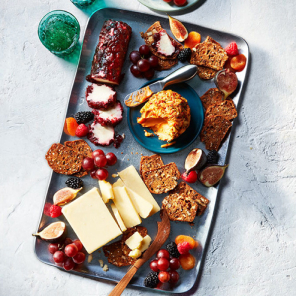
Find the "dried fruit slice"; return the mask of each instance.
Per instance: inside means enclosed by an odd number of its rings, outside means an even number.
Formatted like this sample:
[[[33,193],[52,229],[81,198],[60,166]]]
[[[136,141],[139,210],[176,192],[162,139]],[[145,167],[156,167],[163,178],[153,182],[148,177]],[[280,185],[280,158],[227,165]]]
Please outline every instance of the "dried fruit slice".
[[[64,125],[64,131],[67,135],[74,136],[75,136],[75,133],[78,126],[78,124],[75,119],[76,118],[70,117],[68,118],[66,118]]]
[[[198,176],[199,180],[204,186],[209,187],[213,186],[219,182],[223,176],[228,165],[221,166],[219,165],[210,165],[200,171]]]
[[[122,120],[123,107],[119,101],[117,101],[115,105],[111,107],[106,110],[93,110],[93,112],[95,115],[95,121],[99,122],[102,126],[111,125],[115,126],[116,125]]]
[[[175,238],[175,242],[177,245],[185,241],[189,243],[191,249],[195,248],[196,246],[196,242],[192,237],[184,235],[179,235]]]
[[[56,241],[62,237],[66,229],[66,226],[64,222],[59,221],[57,222],[52,223],[45,228],[40,232],[35,234],[31,234],[34,236],[40,237],[40,238],[49,242],[53,242]]]
[[[193,49],[197,44],[199,44],[201,40],[201,35],[197,32],[193,31],[189,33],[187,39],[185,41],[184,46],[185,48],[189,48]]]
[[[188,155],[185,160],[185,168],[186,172],[188,172],[192,170],[198,170],[206,164],[207,158],[205,153],[202,149],[196,148],[197,149],[193,149]]]
[[[246,57],[242,54],[240,54],[236,56],[232,58],[231,57],[230,64],[231,68],[238,72],[242,71],[245,67],[246,63]]]
[[[181,266],[184,270],[188,270],[192,269],[195,265],[195,257],[189,253],[185,254],[180,255],[179,259]]]
[[[188,36],[188,33],[186,27],[178,20],[168,15],[169,19],[170,28],[174,36],[179,42],[183,42]]]
[[[66,188],[61,189],[54,194],[53,199],[54,205],[61,206],[71,201],[76,197],[78,192],[83,188],[75,189],[68,187],[64,187]]]
[[[114,141],[115,133],[113,126],[103,126],[98,122],[96,121],[92,123],[92,125],[90,127],[90,132],[89,130],[88,138],[92,143],[96,145],[107,146],[111,144]]]
[[[116,93],[113,88],[104,84],[96,85],[98,84],[92,84],[87,87],[86,92],[86,100],[90,108],[101,109],[107,109],[115,104],[116,100]]]

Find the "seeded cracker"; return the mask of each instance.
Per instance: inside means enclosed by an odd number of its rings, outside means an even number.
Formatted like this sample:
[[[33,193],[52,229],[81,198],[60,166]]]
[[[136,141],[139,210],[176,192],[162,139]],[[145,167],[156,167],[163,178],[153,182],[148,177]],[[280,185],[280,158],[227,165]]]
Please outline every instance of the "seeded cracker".
[[[173,189],[177,186],[177,181],[180,179],[181,175],[175,163],[172,162],[159,168],[144,172],[143,173],[143,180],[147,187],[150,192],[156,194],[160,194],[165,193]]]
[[[149,171],[150,170],[159,168],[165,164],[163,162],[160,155],[154,154],[156,155],[148,156],[143,156],[141,157],[140,166],[140,174],[142,177],[143,172]]]
[[[207,151],[208,150],[213,150],[218,151],[225,136],[232,125],[231,122],[226,119],[222,116],[219,115],[215,116],[209,115],[211,116],[206,117],[205,122],[204,120],[204,125],[200,134],[200,140],[205,143]]]
[[[108,260],[108,262],[114,265],[119,267],[134,264],[137,259],[133,259],[133,258],[128,256],[128,255],[131,251],[131,250],[125,243],[125,241],[137,231],[141,234],[142,237],[145,237],[147,234],[147,229],[144,227],[140,226],[136,226],[136,227],[129,228],[124,232],[121,240],[110,244],[103,247],[103,251]]]
[[[211,88],[204,94],[200,97],[200,98],[205,109],[206,109],[211,105],[215,104],[216,103],[222,102],[224,98],[224,94],[217,88]]]
[[[237,117],[237,111],[234,104],[232,100],[225,100],[222,102],[216,103],[208,107],[205,114],[205,117],[212,115],[220,115],[227,119],[227,120],[231,120]]]
[[[197,73],[200,78],[206,80],[212,79],[214,76],[215,78],[215,76],[218,71],[212,69],[207,67],[202,66],[198,66],[198,68]]]
[[[77,153],[77,151],[64,146],[61,144],[57,143],[52,145],[46,154],[45,157],[48,163],[48,164],[56,173],[68,175],[72,175],[80,171],[83,158],[82,154]]]

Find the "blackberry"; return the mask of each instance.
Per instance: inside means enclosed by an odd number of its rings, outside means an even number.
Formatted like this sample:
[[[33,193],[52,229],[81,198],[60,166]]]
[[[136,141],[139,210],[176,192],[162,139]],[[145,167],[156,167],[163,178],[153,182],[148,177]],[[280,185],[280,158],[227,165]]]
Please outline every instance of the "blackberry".
[[[184,62],[188,61],[191,56],[191,50],[190,48],[186,48],[182,50],[178,55],[178,60],[182,62]]]
[[[75,189],[77,189],[83,187],[83,181],[79,178],[74,178],[72,177],[68,179],[65,183],[68,187]]]
[[[144,283],[145,287],[155,288],[157,285],[159,280],[158,279],[158,273],[153,271],[151,272],[150,272],[144,280]]]
[[[89,111],[81,111],[83,112],[79,112],[74,115],[76,116],[74,116],[78,124],[85,123],[89,122],[89,121],[93,120],[94,116],[95,115],[91,112]]]
[[[180,254],[177,248],[177,247],[176,243],[172,241],[173,242],[168,243],[166,246],[167,249],[171,256],[175,258],[179,258]]]
[[[218,158],[219,156],[217,151],[213,150],[211,150],[207,155],[207,163],[210,164],[217,164],[218,162]]]

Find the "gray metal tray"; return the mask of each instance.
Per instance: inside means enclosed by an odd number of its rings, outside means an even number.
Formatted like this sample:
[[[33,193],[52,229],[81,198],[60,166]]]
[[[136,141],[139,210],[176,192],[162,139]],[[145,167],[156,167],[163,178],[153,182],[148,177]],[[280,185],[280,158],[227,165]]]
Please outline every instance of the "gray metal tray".
[[[160,21],[162,25],[171,35],[167,18],[140,13],[133,11],[120,10],[111,8],[106,8],[97,11],[90,17],[85,33],[80,59],[67,110],[66,117],[73,116],[76,112],[90,110],[85,100],[85,91],[88,83],[85,78],[90,72],[93,55],[99,38],[99,34],[105,20],[110,19],[120,20],[126,22],[131,26],[133,31],[128,53],[138,48],[143,42],[139,33],[147,28],[156,21]],[[205,253],[205,248],[214,214],[219,186],[207,189],[197,182],[191,186],[210,200],[208,208],[202,216],[195,219],[194,226],[184,223],[171,222],[171,232],[169,240],[173,240],[179,234],[190,235],[200,242],[201,248],[192,251],[197,263],[194,269],[187,271],[180,269],[180,282],[172,289],[168,288],[163,292],[184,293],[192,288],[201,272],[201,266]],[[111,146],[102,149],[106,152],[111,151],[117,155],[119,162],[114,166],[109,168],[109,176],[108,181],[112,182],[116,180],[110,175],[133,164],[138,170],[141,154],[148,155],[154,154],[138,144],[133,138],[128,128],[126,117],[122,121],[116,128],[117,132],[125,134],[125,139],[118,150]],[[101,259],[107,264],[107,259],[100,250],[93,253],[93,262],[80,265],[70,273],[94,279],[99,279],[111,282],[118,282],[127,271],[127,267],[119,268],[108,263],[110,270],[104,273],[97,260]],[[234,40],[238,45],[240,52],[246,56],[249,62],[249,49],[245,40],[235,35],[184,22],[188,31],[198,31],[204,40],[209,34],[224,47]],[[131,64],[127,57],[123,70],[125,76],[117,89],[118,99],[122,102],[125,95],[135,90],[145,83],[145,79],[134,78],[128,70]],[[198,138],[194,143],[182,151],[172,154],[162,154],[164,163],[175,162],[181,171],[184,169],[184,161],[188,153],[194,148],[201,148],[206,151],[203,143]],[[52,203],[52,199],[55,192],[64,187],[68,176],[52,173],[45,201]],[[35,252],[39,260],[55,267],[51,254],[47,251],[48,243],[37,238],[35,242]],[[43,209],[38,227],[38,231],[52,222],[62,219],[67,225],[68,237],[73,238],[77,237],[63,216],[53,219],[43,214]],[[215,84],[211,81],[203,81],[196,77],[188,83],[200,96]],[[142,226],[147,227],[149,235],[153,238],[157,232],[157,225],[156,221],[160,221],[159,214],[143,220]],[[150,270],[147,262],[137,273],[131,282],[131,286],[143,287],[143,280]],[[247,71],[248,63],[245,70],[237,74],[239,81],[239,86],[233,101],[238,105]],[[229,136],[219,151],[219,163],[224,164],[229,144]],[[85,185],[81,193],[84,193],[94,186],[99,184],[88,175],[82,179]],[[164,72],[156,72],[155,78],[165,76],[182,65],[181,62],[173,68]],[[60,142],[76,139],[62,133]],[[156,195],[155,197],[160,205],[164,195]],[[93,150],[100,148],[90,144]]]

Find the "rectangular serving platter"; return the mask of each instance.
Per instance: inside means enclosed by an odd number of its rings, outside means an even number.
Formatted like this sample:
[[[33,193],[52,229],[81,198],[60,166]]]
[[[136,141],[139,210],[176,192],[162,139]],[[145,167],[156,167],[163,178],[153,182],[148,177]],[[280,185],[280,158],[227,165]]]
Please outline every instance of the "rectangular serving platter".
[[[108,181],[112,183],[116,181],[111,175],[131,165],[139,169],[141,154],[150,156],[154,153],[140,146],[132,136],[127,125],[126,110],[123,100],[127,94],[141,87],[147,80],[133,77],[129,71],[130,63],[128,59],[128,54],[144,43],[139,32],[145,32],[149,26],[158,20],[171,36],[168,18],[136,12],[111,8],[105,8],[95,12],[89,19],[85,32],[81,55],[69,101],[66,117],[72,116],[79,111],[90,111],[85,99],[85,91],[88,83],[85,79],[90,72],[93,55],[99,38],[99,34],[105,20],[110,19],[127,22],[131,27],[133,31],[127,56],[122,73],[126,74],[121,83],[116,89],[118,98],[124,107],[124,119],[115,129],[120,134],[125,134],[125,138],[118,150],[111,146],[102,149],[106,152],[112,152],[116,154],[119,160],[115,166],[108,168],[109,174]],[[168,288],[162,292],[175,293],[184,293],[190,290],[194,285],[201,272],[201,264],[205,255],[205,249],[212,221],[214,220],[215,208],[217,202],[219,186],[207,188],[198,183],[189,185],[210,200],[207,210],[202,216],[196,218],[193,225],[180,222],[171,222],[171,232],[168,241],[174,240],[177,235],[183,234],[192,236],[200,243],[200,247],[191,252],[196,258],[197,263],[194,269],[187,271],[179,269],[181,279],[173,289]],[[247,56],[247,64],[245,69],[237,75],[240,83],[233,99],[234,103],[238,106],[248,67],[249,55],[248,45],[244,39],[235,35],[207,28],[194,24],[183,22],[189,32],[196,31],[200,33],[203,41],[209,35],[217,41],[224,47],[231,42],[237,42],[240,52]],[[93,260],[89,263],[85,262],[69,273],[90,278],[116,283],[126,274],[128,267],[119,268],[110,264],[107,272],[103,271],[98,262],[99,258],[108,263],[101,249],[93,253]],[[184,167],[185,158],[193,148],[200,148],[206,151],[204,144],[200,142],[199,137],[190,146],[183,150],[173,154],[161,154],[164,163],[175,162],[181,172]],[[65,182],[68,177],[64,175],[60,175],[53,172],[51,176],[44,204],[51,203],[54,193],[65,186]],[[53,261],[52,256],[48,251],[48,243],[36,237],[35,242],[35,252],[39,260],[49,265],[56,266]],[[67,226],[67,236],[73,239],[77,237],[63,216],[53,219],[45,215],[43,206],[41,217],[38,226],[38,231],[54,221],[60,220],[65,222]],[[210,88],[215,87],[213,80],[205,81],[195,77],[188,83],[200,96]],[[141,225],[146,227],[152,239],[157,235],[157,221],[161,221],[158,213],[144,220]],[[149,270],[149,263],[146,263],[136,274],[129,285],[144,288],[143,281]],[[219,151],[219,164],[225,164],[231,133]],[[83,178],[84,188],[80,193],[82,194],[98,184],[96,180],[87,176]],[[154,78],[164,77],[183,65],[179,63],[169,71],[157,72]],[[62,133],[60,143],[76,139]],[[165,195],[153,195],[160,205]],[[87,141],[93,150],[100,148]]]

